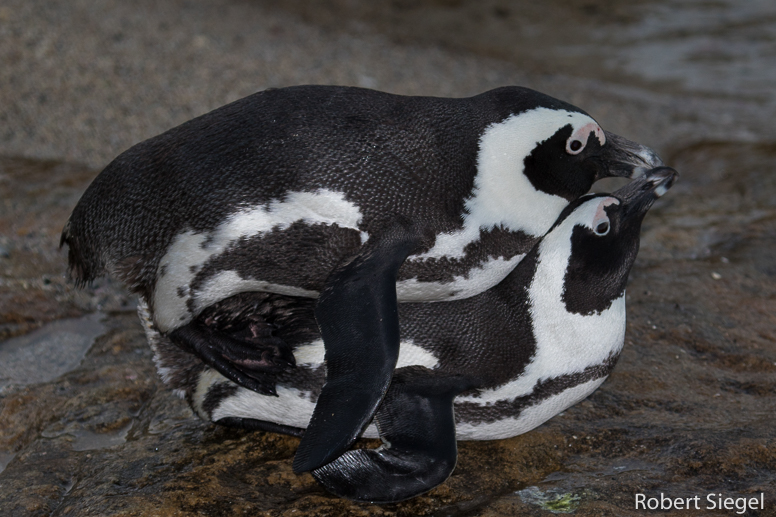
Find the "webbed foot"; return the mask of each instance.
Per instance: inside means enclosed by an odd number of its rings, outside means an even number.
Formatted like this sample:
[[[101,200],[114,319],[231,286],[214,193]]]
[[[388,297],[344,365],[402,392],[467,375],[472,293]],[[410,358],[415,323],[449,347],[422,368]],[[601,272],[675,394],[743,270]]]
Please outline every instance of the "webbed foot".
[[[375,418],[384,445],[376,449],[360,449],[348,451],[333,461],[312,471],[313,477],[329,491],[341,497],[363,502],[380,503],[392,503],[408,499],[426,492],[445,481],[453,471],[457,460],[457,449],[453,408],[453,400],[456,395],[474,386],[474,380],[461,377],[442,377],[422,367],[409,367],[398,370]]]

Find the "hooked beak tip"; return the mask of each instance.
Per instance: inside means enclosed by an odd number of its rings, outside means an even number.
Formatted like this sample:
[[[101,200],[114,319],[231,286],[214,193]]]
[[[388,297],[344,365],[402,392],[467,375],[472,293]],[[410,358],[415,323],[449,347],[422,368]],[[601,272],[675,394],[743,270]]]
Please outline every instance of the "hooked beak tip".
[[[645,213],[651,207],[653,202],[664,195],[673,185],[679,174],[671,167],[662,166],[649,170],[640,178],[630,182],[616,191],[613,195],[622,201],[629,210],[634,210],[639,213]]]
[[[632,179],[637,179],[643,177],[657,168],[664,167],[664,163],[660,157],[650,148],[644,146],[636,153],[634,153],[645,165],[637,165],[633,167],[633,171],[630,177]]]
[[[661,166],[650,171],[650,176],[648,179],[655,185],[654,190],[656,197],[661,197],[672,187],[678,176],[678,172],[671,167]]]
[[[607,144],[610,149],[612,163],[616,164],[614,168],[611,172],[611,175],[628,177],[632,179],[637,179],[645,177],[649,172],[656,168],[664,166],[664,163],[653,149],[629,140],[612,133],[606,132]]]

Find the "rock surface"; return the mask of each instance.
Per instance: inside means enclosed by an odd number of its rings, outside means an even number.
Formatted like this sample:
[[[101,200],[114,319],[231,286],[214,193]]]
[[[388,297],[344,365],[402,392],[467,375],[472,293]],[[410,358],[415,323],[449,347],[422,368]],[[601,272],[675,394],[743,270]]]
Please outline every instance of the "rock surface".
[[[554,511],[582,515],[645,515],[635,508],[635,495],[686,497],[720,493],[730,497],[765,497],[766,509],[749,515],[776,515],[776,177],[776,140],[770,122],[776,113],[772,98],[699,95],[689,87],[655,88],[649,82],[600,80],[560,61],[526,67],[521,54],[495,53],[506,60],[482,56],[476,40],[445,51],[419,29],[399,34],[375,21],[360,3],[342,32],[325,16],[342,12],[348,2],[324,2],[328,11],[317,14],[291,3],[288,12],[273,11],[261,2],[180,2],[127,4],[81,0],[67,3],[8,1],[0,9],[0,60],[0,183],[0,509],[0,515],[142,516],[296,515],[549,515]],[[628,286],[628,327],[624,352],[611,378],[588,399],[531,432],[509,440],[460,443],[459,463],[451,479],[426,495],[392,506],[357,505],[328,495],[308,475],[294,476],[290,462],[299,440],[271,433],[234,431],[203,423],[159,381],[130,297],[110,279],[78,292],[65,279],[65,254],[58,249],[59,232],[75,202],[102,165],[129,145],[259,88],[297,83],[359,84],[402,93],[466,96],[507,82],[527,85],[580,104],[608,129],[657,147],[666,162],[681,171],[680,181],[646,216],[641,251]],[[467,2],[401,2],[391,3],[397,21],[415,8],[438,21],[471,8]],[[628,4],[614,2],[613,12],[628,29]],[[734,515],[734,510],[663,513],[668,515]],[[495,23],[460,22],[467,32]]]

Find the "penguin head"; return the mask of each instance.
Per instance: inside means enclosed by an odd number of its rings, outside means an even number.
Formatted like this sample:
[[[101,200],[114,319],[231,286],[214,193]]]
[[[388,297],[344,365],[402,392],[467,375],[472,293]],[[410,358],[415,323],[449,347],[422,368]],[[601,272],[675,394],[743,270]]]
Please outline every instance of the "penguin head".
[[[518,87],[502,87],[482,95],[493,111],[494,121],[481,135],[479,165],[481,171],[498,170],[515,172],[514,168],[522,168],[521,178],[510,179],[504,174],[500,174],[500,182],[507,190],[524,193],[528,187],[538,193],[537,198],[556,197],[567,203],[588,192],[596,180],[613,176],[639,178],[647,171],[664,164],[652,149],[606,131],[589,115],[577,107],[536,91]]]
[[[499,225],[537,237],[544,235],[567,204],[587,193],[596,180],[613,176],[638,178],[649,170],[664,164],[651,149],[606,131],[588,114],[574,106],[537,92],[514,87],[498,89],[486,97],[492,110],[487,118],[492,121],[480,133],[477,160],[477,169],[472,196],[466,202],[466,220],[471,226],[490,227]]]
[[[677,176],[676,170],[666,167],[658,167],[610,195],[600,194],[585,196],[570,205],[548,235],[570,244],[569,252],[563,280],[563,301],[568,312],[588,315],[601,312],[607,309],[613,301],[623,295],[628,275],[638,253],[640,228],[645,215],[656,199],[664,194],[673,184]]]
[[[664,164],[653,150],[602,129],[598,123],[585,113],[580,111],[575,112],[553,110],[556,112],[546,114],[558,127],[549,138],[537,143],[525,159],[523,172],[535,189],[571,201],[588,192],[596,180],[614,176],[638,178],[647,171]]]

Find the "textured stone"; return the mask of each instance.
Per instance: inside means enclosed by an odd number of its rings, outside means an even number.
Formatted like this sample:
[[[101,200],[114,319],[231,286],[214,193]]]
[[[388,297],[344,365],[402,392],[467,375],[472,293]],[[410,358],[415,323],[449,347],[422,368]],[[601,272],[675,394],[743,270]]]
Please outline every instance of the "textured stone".
[[[329,515],[551,515],[530,493],[558,499],[576,515],[643,515],[634,509],[634,494],[686,496],[720,493],[751,497],[764,491],[767,508],[757,515],[775,515],[776,489],[776,381],[776,152],[773,133],[759,132],[775,115],[771,101],[701,97],[679,91],[544,74],[564,67],[539,61],[530,69],[521,68],[519,56],[502,61],[472,53],[483,50],[464,41],[455,52],[434,47],[434,39],[393,32],[357,9],[343,32],[321,15],[319,26],[255,2],[46,2],[9,0],[0,9],[0,157],[0,226],[0,281],[0,340],[46,328],[49,321],[102,312],[104,329],[81,362],[51,381],[6,385],[0,391],[0,509],[1,515],[146,516],[243,515],[278,516]],[[224,103],[262,88],[297,83],[361,84],[406,94],[466,95],[506,83],[526,84],[582,105],[607,128],[655,146],[682,175],[676,185],[648,214],[643,229],[641,251],[628,286],[628,327],[624,352],[611,378],[589,398],[530,433],[508,440],[460,443],[459,465],[447,483],[411,501],[382,507],[355,504],[327,495],[308,474],[296,477],[289,466],[299,440],[275,434],[224,429],[201,422],[159,380],[131,299],[116,283],[104,279],[83,291],[74,290],[65,277],[65,253],[58,249],[59,232],[73,206],[98,169],[127,146]],[[399,20],[413,10],[469,9],[467,2],[401,2],[392,2]],[[571,16],[586,16],[606,2],[574,3]],[[613,9],[624,24],[633,21],[625,2]],[[317,19],[295,3],[288,8],[311,21]],[[344,3],[328,2],[335,13]]]

